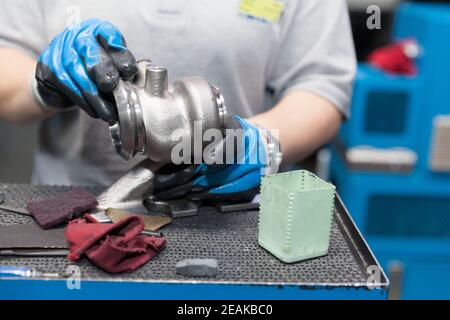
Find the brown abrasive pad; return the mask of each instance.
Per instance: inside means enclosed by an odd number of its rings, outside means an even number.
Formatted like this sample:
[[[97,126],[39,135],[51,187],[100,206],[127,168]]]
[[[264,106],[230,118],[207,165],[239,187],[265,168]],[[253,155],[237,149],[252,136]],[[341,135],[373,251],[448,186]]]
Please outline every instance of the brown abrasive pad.
[[[106,210],[106,213],[110,219],[114,222],[116,222],[130,216],[137,216],[141,217],[144,221],[145,226],[144,230],[153,232],[158,230],[168,224],[173,220],[169,216],[149,215],[144,215],[136,214],[128,212],[121,210],[110,208]]]
[[[38,224],[44,229],[48,229],[65,223],[72,219],[80,216],[85,213],[86,213],[95,208],[98,204],[95,196],[81,188],[77,187],[68,192],[61,193],[51,198],[37,201],[32,201],[27,203],[27,209],[33,216]]]

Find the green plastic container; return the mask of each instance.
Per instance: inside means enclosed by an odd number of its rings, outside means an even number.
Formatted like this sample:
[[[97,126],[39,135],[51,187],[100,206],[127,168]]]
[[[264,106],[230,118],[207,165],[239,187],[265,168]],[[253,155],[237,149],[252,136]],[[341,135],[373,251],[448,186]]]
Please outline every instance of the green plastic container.
[[[335,186],[320,179],[311,172],[300,170],[285,173],[270,175],[263,178],[261,188],[259,223],[259,233],[258,240],[260,245],[283,262],[292,263],[325,255],[328,253],[332,218],[334,208]]]

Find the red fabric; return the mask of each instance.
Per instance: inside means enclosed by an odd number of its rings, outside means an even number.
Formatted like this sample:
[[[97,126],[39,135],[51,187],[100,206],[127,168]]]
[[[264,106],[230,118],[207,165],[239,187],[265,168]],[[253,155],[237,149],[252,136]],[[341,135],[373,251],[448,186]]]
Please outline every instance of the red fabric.
[[[83,218],[77,219],[70,222],[65,231],[66,238],[70,245],[70,253],[67,258],[72,261],[79,261],[84,254],[93,264],[106,271],[112,273],[130,272],[135,270],[150,260],[160,251],[164,248],[166,242],[165,238],[152,237],[139,234],[144,230],[144,222],[142,218],[137,216],[131,216],[113,224],[107,224],[97,223],[88,215]]]
[[[407,56],[404,47],[408,44],[408,40],[403,41],[377,49],[369,55],[368,59],[368,63],[387,72],[392,74],[407,75],[413,75],[417,74],[417,69],[415,65],[414,60]]]

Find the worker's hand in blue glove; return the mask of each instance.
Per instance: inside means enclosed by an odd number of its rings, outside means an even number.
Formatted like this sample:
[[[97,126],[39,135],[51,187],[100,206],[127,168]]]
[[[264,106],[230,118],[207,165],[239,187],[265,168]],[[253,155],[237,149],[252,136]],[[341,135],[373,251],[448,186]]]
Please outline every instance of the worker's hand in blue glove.
[[[38,61],[36,73],[38,99],[48,106],[62,109],[77,105],[94,118],[99,118],[110,123],[115,122],[116,116],[114,107],[107,97],[117,85],[120,77],[127,78],[135,75],[138,71],[135,58],[127,48],[124,38],[118,29],[110,23],[95,19],[91,19],[67,28],[53,39],[47,48],[41,55]]]
[[[267,136],[262,134],[261,130],[256,127],[246,120],[236,116],[234,122],[233,129],[242,131],[235,135],[233,139],[224,139],[224,144],[217,145],[216,152],[216,162],[209,165],[204,163],[198,166],[169,166],[155,176],[155,185],[158,198],[165,200],[184,197],[196,200],[227,201],[250,201],[259,191],[261,178],[267,171],[269,165],[275,165],[269,161],[269,152],[267,148]],[[225,151],[233,148],[227,148],[225,144],[235,143],[234,156],[230,158]]]

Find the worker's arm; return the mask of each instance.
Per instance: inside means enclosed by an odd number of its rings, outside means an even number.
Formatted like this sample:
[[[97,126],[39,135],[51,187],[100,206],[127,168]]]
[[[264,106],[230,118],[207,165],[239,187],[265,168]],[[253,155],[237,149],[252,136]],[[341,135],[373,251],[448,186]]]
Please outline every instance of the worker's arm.
[[[275,107],[264,113],[255,116],[249,119],[249,121],[261,127],[272,129],[278,131],[283,154],[283,159],[285,163],[293,163],[304,159],[335,136],[341,124],[342,114],[331,102],[315,94],[305,91],[295,91],[290,93],[279,102]]]
[[[34,71],[36,67],[36,62],[31,58],[25,54],[15,49],[5,48],[0,48],[0,118],[7,121],[15,123],[23,123],[41,119],[51,114],[53,112],[40,108],[31,95],[30,84],[30,80],[34,75]]]

